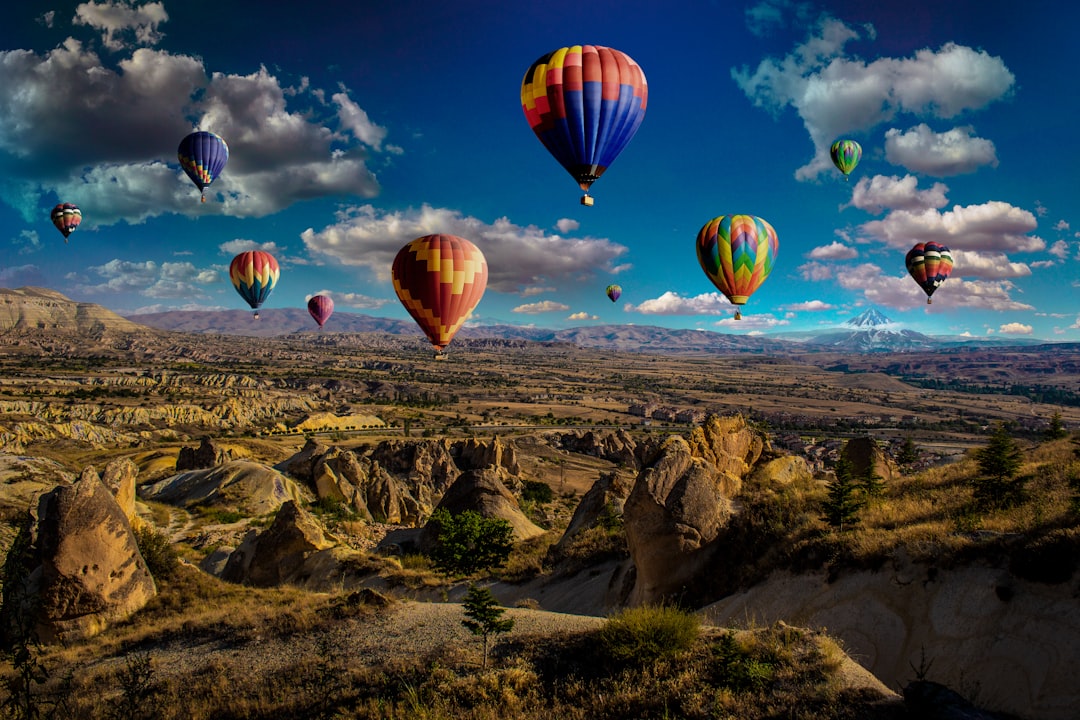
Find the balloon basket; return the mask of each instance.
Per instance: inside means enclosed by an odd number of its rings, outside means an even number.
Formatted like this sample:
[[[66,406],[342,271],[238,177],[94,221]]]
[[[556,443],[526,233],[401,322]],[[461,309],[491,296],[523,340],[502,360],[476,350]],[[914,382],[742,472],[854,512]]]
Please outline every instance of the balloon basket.
[[[580,200],[580,204],[587,207],[590,207],[594,205],[594,198],[586,193]]]
[[[736,312],[733,319],[737,320],[741,320],[742,318],[741,312],[737,311]]]
[[[437,361],[444,361],[448,359],[448,355],[445,353],[440,351],[433,354],[433,359]]]

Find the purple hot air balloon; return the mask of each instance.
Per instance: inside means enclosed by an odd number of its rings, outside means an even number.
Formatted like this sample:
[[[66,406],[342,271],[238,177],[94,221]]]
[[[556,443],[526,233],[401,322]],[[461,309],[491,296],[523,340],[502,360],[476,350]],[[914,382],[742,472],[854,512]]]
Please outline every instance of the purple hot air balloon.
[[[186,136],[181,142],[178,148],[178,159],[185,172],[202,193],[202,202],[205,202],[205,188],[211,184],[225,166],[229,156],[228,146],[220,136],[208,131],[196,131]]]
[[[329,296],[323,295],[315,295],[308,300],[307,308],[309,312],[321,329],[333,312],[334,308],[333,300]]]

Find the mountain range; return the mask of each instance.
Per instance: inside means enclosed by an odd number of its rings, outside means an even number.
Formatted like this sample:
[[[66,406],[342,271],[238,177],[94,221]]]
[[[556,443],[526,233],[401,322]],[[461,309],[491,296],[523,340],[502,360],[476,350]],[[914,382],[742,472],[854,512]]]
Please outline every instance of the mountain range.
[[[900,327],[878,310],[871,307],[837,327],[813,331],[779,333],[767,336],[734,334],[631,324],[581,326],[562,330],[508,325],[465,326],[454,341],[460,345],[489,340],[563,343],[594,349],[682,354],[689,353],[730,353],[841,352],[865,353],[937,350],[960,346],[1034,345],[1043,342],[1024,338],[976,338],[956,336],[930,336]],[[320,330],[304,308],[262,309],[259,318],[244,310],[201,311],[175,311],[121,316],[97,304],[74,302],[55,290],[25,286],[17,289],[0,289],[0,333],[61,332],[97,336],[139,332],[150,330],[206,335],[231,335],[266,337],[305,334],[323,337],[327,342],[347,334],[372,333],[415,339],[422,336],[412,321],[375,317],[356,313],[336,312]]]

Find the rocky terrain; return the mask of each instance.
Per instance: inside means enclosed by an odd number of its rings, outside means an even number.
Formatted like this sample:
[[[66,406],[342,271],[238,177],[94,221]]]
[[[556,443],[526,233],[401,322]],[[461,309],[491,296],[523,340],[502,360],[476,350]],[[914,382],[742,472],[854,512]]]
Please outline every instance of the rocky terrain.
[[[465,585],[416,579],[402,563],[431,546],[428,520],[437,509],[470,510],[508,522],[522,558],[514,570],[483,578],[504,605],[597,618],[627,607],[679,602],[719,626],[759,627],[780,621],[829,632],[888,689],[909,685],[923,655],[933,659],[931,678],[963,692],[987,707],[1027,718],[1067,718],[1080,701],[1069,673],[1080,656],[1079,578],[1068,558],[1078,533],[1075,512],[1068,509],[1069,444],[1042,451],[1037,441],[1054,412],[1072,429],[1080,425],[1078,408],[1019,396],[926,389],[870,368],[900,362],[908,373],[933,372],[932,356],[824,356],[827,369],[790,357],[628,355],[525,342],[462,344],[469,362],[434,362],[422,346],[404,338],[365,348],[363,335],[222,339],[132,328],[96,310],[96,326],[55,296],[25,290],[7,296],[14,320],[0,336],[0,539],[10,555],[4,578],[30,578],[40,637],[74,644],[107,636],[153,603],[158,590],[136,546],[140,531],[159,533],[178,549],[187,566],[238,587],[295,589],[317,594],[365,591],[424,601],[461,601]],[[1009,419],[1028,438],[1033,494],[1015,523],[989,515],[980,527],[952,500],[964,480],[941,468],[964,467],[965,449],[983,445],[988,424]],[[832,533],[819,517],[831,466],[841,455],[862,475],[871,467],[890,489],[861,531]],[[1059,389],[1068,392],[1077,357],[1059,348],[1032,356],[1030,367],[1054,366]],[[917,439],[920,457],[902,471],[894,456],[903,437]],[[46,328],[24,322],[37,307],[56,323]],[[889,516],[889,507],[918,502],[912,515]],[[551,488],[550,501],[528,496],[537,483]],[[912,534],[933,522],[947,529]]]

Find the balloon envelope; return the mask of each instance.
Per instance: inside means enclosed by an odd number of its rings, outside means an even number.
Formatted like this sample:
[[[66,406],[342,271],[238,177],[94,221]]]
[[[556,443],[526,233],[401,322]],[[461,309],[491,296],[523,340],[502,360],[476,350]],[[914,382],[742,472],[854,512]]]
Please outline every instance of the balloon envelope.
[[[609,47],[589,45],[576,45],[557,49],[538,58],[525,74],[521,88],[521,103],[527,122],[546,148],[587,193],[582,204],[592,204],[586,201],[591,184],[604,173],[637,131],[645,115],[648,91],[644,73],[635,61],[624,53]]]
[[[186,136],[180,143],[178,150],[178,158],[182,168],[192,181],[203,193],[203,201],[205,201],[205,188],[210,185],[225,167],[229,154],[228,146],[220,136],[208,131],[196,131]]]
[[[315,295],[308,300],[307,306],[309,312],[320,328],[322,327],[333,312],[334,308],[333,300],[329,296],[323,295]]]
[[[861,146],[855,141],[842,139],[833,143],[830,150],[830,156],[835,166],[847,177],[860,161],[862,152]]]
[[[606,293],[612,302],[616,302],[621,295],[622,291],[620,286],[616,284],[614,284],[607,286]]]
[[[280,275],[280,269],[277,261],[271,254],[264,251],[247,251],[236,255],[230,265],[230,279],[234,287],[244,300],[256,311],[255,316],[258,317],[258,309],[268,297],[275,286]]]
[[[72,232],[81,224],[82,214],[79,208],[75,205],[71,203],[60,203],[55,206],[51,212],[51,220],[54,225],[64,236],[66,242]]]
[[[721,293],[725,295],[732,304],[739,306],[744,305],[770,274],[778,249],[778,239],[774,228],[767,222],[759,217],[747,215],[717,216],[705,224],[699,232],[696,242],[696,249],[699,263],[706,274]],[[742,317],[737,311],[736,318]]]
[[[393,284],[399,299],[435,348],[440,351],[446,347],[480,301],[486,287],[488,268],[482,252],[470,241],[453,235],[434,234],[415,239],[403,247],[396,256],[392,268]]]
[[[935,290],[948,279],[953,267],[953,259],[949,250],[946,246],[934,242],[916,243],[906,256],[905,261],[908,272],[919,285],[927,296],[927,303],[931,304],[931,297]]]

